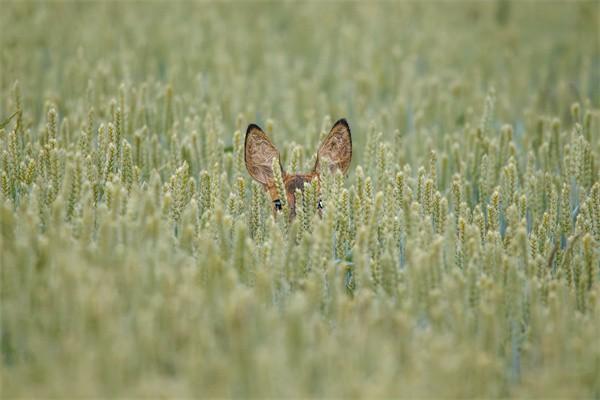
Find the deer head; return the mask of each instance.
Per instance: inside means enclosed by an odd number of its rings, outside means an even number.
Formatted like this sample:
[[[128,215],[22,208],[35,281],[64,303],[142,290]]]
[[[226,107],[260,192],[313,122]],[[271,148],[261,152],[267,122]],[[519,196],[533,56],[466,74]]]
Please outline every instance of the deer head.
[[[295,216],[295,193],[296,189],[304,190],[304,182],[310,183],[313,179],[320,179],[319,171],[323,168],[327,168],[333,173],[338,170],[345,174],[349,167],[352,155],[352,144],[350,128],[345,119],[340,119],[334,124],[329,133],[320,146],[318,150],[315,164],[311,172],[303,174],[289,174],[284,171],[281,164],[278,150],[259,126],[252,124],[248,126],[245,139],[245,159],[246,167],[250,175],[261,184],[270,195],[275,213],[282,209],[282,202],[276,188],[273,168],[274,162],[280,169],[285,189],[285,196],[290,209],[290,215]]]

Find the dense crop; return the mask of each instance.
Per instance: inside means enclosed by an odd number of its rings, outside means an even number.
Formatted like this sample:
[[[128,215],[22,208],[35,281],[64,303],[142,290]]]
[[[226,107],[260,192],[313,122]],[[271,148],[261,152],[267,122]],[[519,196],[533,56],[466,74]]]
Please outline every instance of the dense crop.
[[[597,2],[500,2],[439,3],[174,3],[2,2],[0,45],[0,364],[2,397],[150,396],[257,397],[600,397],[600,179],[600,58]],[[346,117],[352,129],[353,157],[349,175],[332,174],[297,195],[295,220],[273,215],[269,197],[245,170],[243,150],[246,125],[258,122],[278,146],[287,172],[310,171],[318,144],[336,119]],[[324,207],[321,218],[316,209],[320,198]]]

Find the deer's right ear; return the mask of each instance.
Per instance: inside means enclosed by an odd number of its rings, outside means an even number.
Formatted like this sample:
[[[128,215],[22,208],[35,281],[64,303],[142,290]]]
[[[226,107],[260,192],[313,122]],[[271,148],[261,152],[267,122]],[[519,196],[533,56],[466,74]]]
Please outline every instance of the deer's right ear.
[[[317,154],[317,159],[315,164],[314,171],[319,172],[321,164],[328,167],[332,173],[339,169],[344,175],[349,168],[352,156],[352,142],[350,128],[346,120],[342,118],[335,123],[319,148]]]
[[[264,185],[268,186],[272,185],[274,178],[272,167],[273,160],[275,157],[280,168],[281,168],[279,157],[279,153],[276,148],[259,126],[254,124],[250,124],[247,129],[245,140],[245,162],[248,172],[255,180]]]

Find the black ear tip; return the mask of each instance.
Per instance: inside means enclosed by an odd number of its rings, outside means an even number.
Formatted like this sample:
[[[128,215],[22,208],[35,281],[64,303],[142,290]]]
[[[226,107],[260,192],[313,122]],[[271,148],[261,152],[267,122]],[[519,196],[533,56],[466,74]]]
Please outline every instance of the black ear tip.
[[[338,125],[343,125],[347,128],[349,129],[350,128],[348,123],[346,119],[344,118],[342,118],[335,122],[334,127]]]
[[[251,131],[256,130],[261,131],[262,133],[262,129],[257,125],[253,123],[251,124],[249,124],[246,131],[246,135],[248,135]]]

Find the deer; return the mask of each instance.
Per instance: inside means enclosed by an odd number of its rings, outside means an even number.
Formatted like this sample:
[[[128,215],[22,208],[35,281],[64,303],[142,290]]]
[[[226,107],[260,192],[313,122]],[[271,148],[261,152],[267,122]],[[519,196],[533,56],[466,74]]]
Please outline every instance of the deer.
[[[316,159],[312,172],[298,174],[286,172],[281,165],[280,156],[276,147],[263,130],[257,124],[249,124],[246,133],[244,147],[244,157],[247,170],[252,178],[261,184],[272,200],[273,210],[275,216],[283,207],[281,199],[275,184],[273,165],[277,165],[280,169],[284,185],[286,198],[290,213],[290,218],[294,218],[296,201],[295,194],[297,189],[303,192],[305,183],[311,183],[315,178],[320,183],[320,174],[321,168],[328,168],[330,173],[340,172],[345,175],[349,168],[352,156],[352,141],[350,128],[346,119],[342,118],[335,122],[330,131],[317,150]],[[320,200],[317,208],[322,209]]]

